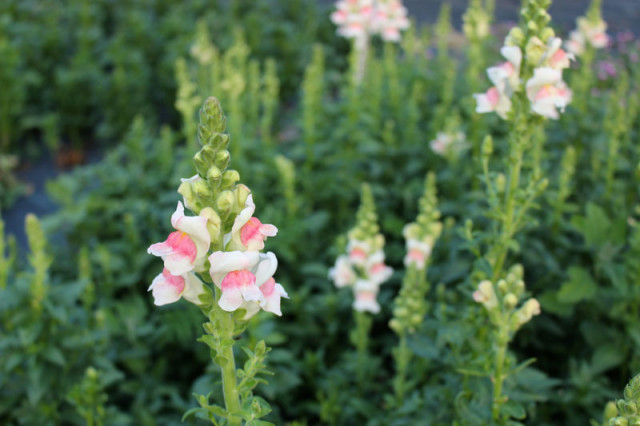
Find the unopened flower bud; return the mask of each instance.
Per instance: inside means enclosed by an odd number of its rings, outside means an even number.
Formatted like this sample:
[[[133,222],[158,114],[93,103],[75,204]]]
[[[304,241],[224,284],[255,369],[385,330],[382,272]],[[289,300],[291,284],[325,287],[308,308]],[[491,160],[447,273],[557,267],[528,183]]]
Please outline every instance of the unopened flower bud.
[[[216,200],[216,206],[219,211],[226,214],[231,211],[234,204],[234,196],[232,192],[227,190],[220,193]]]
[[[498,290],[503,294],[505,294],[508,290],[508,286],[509,288],[507,281],[503,280],[505,279],[500,279],[497,283]]]
[[[216,167],[217,167],[221,170],[225,170],[226,169],[228,165],[230,160],[230,156],[229,151],[225,150],[221,150],[216,153],[215,162],[214,160]]]
[[[513,27],[509,32],[507,36],[505,41],[505,45],[510,46],[520,46],[522,43],[524,39],[524,34],[520,28],[518,27]]]
[[[523,293],[525,289],[525,285],[523,280],[519,279],[520,280],[517,280],[513,286],[513,290],[516,295],[519,296]]]
[[[221,177],[222,173],[219,168],[215,166],[211,166],[208,170],[206,176],[208,181],[211,183],[218,181]]]
[[[482,155],[486,157],[490,157],[492,155],[493,151],[493,146],[492,137],[488,134],[484,139],[482,146]]]
[[[212,242],[217,241],[220,236],[221,226],[221,220],[218,214],[210,207],[206,207],[200,211],[199,216],[207,218],[207,229],[209,232]]]
[[[525,53],[528,61],[532,64],[538,64],[544,55],[547,49],[546,44],[542,42],[539,38],[534,36],[528,42],[525,48]]]
[[[507,309],[512,309],[516,306],[518,302],[518,298],[512,293],[508,293],[504,298],[504,304]]]
[[[614,401],[610,401],[606,404],[604,412],[604,420],[606,421],[619,415],[618,414],[618,413],[616,405]]]
[[[500,173],[496,176],[495,180],[495,184],[496,190],[499,193],[504,193],[504,192],[506,188],[506,178],[504,174]]]
[[[198,199],[205,200],[211,198],[211,191],[207,182],[203,180],[195,180],[192,185],[192,189]]]
[[[238,207],[238,212],[242,210],[245,206],[248,197],[251,191],[246,185],[240,184],[234,188],[234,192],[236,197],[236,203]]]
[[[546,42],[548,39],[555,36],[555,33],[553,29],[549,27],[545,27],[541,32],[541,39]],[[548,15],[545,11],[545,15],[547,15],[548,17]]]
[[[226,170],[223,174],[221,184],[222,188],[231,188],[237,182],[240,180],[240,176],[238,172],[235,170]]]
[[[514,274],[518,279],[522,279],[524,274],[524,270],[521,264],[515,264],[510,268],[509,272]]]

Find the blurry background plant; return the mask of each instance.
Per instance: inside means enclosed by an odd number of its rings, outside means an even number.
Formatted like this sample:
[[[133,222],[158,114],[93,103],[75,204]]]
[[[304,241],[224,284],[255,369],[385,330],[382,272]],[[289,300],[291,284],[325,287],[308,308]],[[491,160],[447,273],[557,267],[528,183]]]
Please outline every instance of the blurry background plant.
[[[508,158],[507,126],[496,116],[477,116],[471,94],[486,87],[485,67],[498,62],[502,36],[494,26],[483,39],[482,22],[494,22],[491,2],[470,1],[464,36],[454,30],[445,8],[437,25],[410,26],[398,45],[373,40],[361,86],[354,85],[349,42],[337,36],[328,14],[313,1],[140,1],[136,2],[76,1],[63,9],[55,0],[0,1],[0,46],[8,52],[0,57],[2,85],[0,117],[11,117],[10,153],[23,160],[76,143],[78,147],[109,146],[101,162],[78,168],[48,184],[49,194],[60,206],[60,212],[41,220],[50,244],[38,243],[22,256],[10,238],[0,246],[1,423],[84,423],[90,414],[97,424],[102,409],[115,423],[176,424],[182,412],[196,405],[191,393],[207,394],[218,377],[204,345],[193,345],[200,331],[199,314],[180,304],[152,310],[146,290],[155,273],[145,246],[166,236],[166,218],[175,208],[175,182],[188,174],[191,151],[188,108],[174,108],[177,100],[214,95],[238,104],[228,120],[242,136],[243,176],[263,210],[261,221],[279,224],[279,236],[266,246],[279,255],[279,279],[291,297],[280,320],[258,315],[242,338],[271,346],[267,368],[276,374],[258,392],[275,410],[265,418],[275,423],[320,424],[410,424],[418,419],[426,424],[481,423],[490,418],[491,390],[485,376],[492,368],[489,320],[471,298],[470,271],[484,267],[471,250],[493,227],[482,182],[481,146],[486,133],[493,135],[493,159]],[[584,72],[593,82],[583,90],[578,82],[585,64],[579,57],[565,74],[576,98],[560,119],[534,135],[536,154],[527,166],[550,181],[525,225],[508,246],[514,263],[522,263],[527,289],[540,300],[542,314],[520,329],[509,347],[515,359],[538,359],[505,380],[503,389],[517,404],[503,405],[513,419],[527,415],[529,423],[580,425],[603,418],[604,407],[639,369],[640,331],[637,324],[640,241],[638,121],[638,45],[626,35],[610,49],[600,49]],[[367,366],[372,367],[370,384],[360,395],[352,389],[358,359],[349,341],[352,300],[338,295],[326,275],[343,245],[337,238],[353,223],[362,181],[371,183],[389,265],[401,272],[405,253],[402,228],[415,220],[427,171],[436,176],[442,233],[433,247],[428,268],[427,314],[405,341],[414,371],[400,403],[392,397],[399,337],[389,327],[402,274],[397,272],[379,291],[380,313],[373,318]],[[441,131],[462,132],[469,147],[447,162],[427,146]],[[508,177],[498,166],[489,174],[499,198],[507,193]],[[614,62],[617,74],[598,81],[599,60]],[[3,110],[4,95],[23,100]]]

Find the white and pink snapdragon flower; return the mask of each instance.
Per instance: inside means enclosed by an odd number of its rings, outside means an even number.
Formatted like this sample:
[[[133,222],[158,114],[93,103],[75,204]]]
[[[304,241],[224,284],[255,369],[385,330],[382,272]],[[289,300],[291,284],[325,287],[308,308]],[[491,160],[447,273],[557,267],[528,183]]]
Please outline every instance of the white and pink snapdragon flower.
[[[241,308],[246,310],[245,319],[252,317],[261,309],[281,316],[280,301],[282,297],[288,298],[287,293],[281,285],[275,282],[273,276],[277,268],[277,259],[271,251],[265,254],[254,251],[237,251],[225,252],[219,251],[212,253],[209,257],[211,267],[209,271],[214,283],[221,291],[221,296],[219,300],[219,307],[228,312],[232,312]]]
[[[506,119],[507,114],[511,109],[511,98],[514,92],[518,90],[520,86],[520,68],[522,60],[522,52],[520,48],[516,46],[502,46],[501,53],[506,61],[487,69],[487,75],[494,86],[484,93],[480,94],[474,94],[477,104],[476,112],[481,113],[496,112],[501,118]]]
[[[604,48],[609,44],[610,38],[606,32],[607,24],[602,18],[592,21],[584,17],[577,18],[577,28],[569,34],[569,39],[565,45],[566,49],[574,55],[579,56],[584,53],[588,42],[594,49],[600,49]]]
[[[274,237],[277,233],[277,229],[274,225],[268,224],[263,224],[258,218],[254,217],[255,207],[251,194],[248,195],[244,209],[238,214],[234,222],[231,232],[224,237],[224,244],[228,250],[238,250],[259,251],[264,249],[264,242],[267,237]]]
[[[207,291],[203,283],[194,272],[205,272],[205,260],[209,261],[210,267],[208,271],[214,284],[220,289],[221,295],[217,303],[224,311],[231,312],[241,309],[246,310],[245,319],[249,319],[261,309],[281,316],[280,301],[282,297],[289,298],[282,285],[275,282],[273,276],[277,268],[277,257],[271,252],[261,254],[266,238],[277,235],[277,228],[269,224],[263,224],[253,216],[256,208],[250,193],[242,210],[235,218],[231,231],[223,237],[224,251],[216,251],[210,254],[211,238],[209,225],[215,225],[209,221],[210,208],[203,209],[199,216],[185,216],[183,202],[179,202],[176,210],[172,216],[171,222],[176,231],[171,233],[166,241],[150,245],[148,253],[161,257],[164,261],[164,268],[162,273],[155,277],[149,289],[152,293],[155,305],[163,305],[176,302],[182,298],[194,304],[200,304],[199,297]],[[182,181],[189,184],[198,181],[198,176]]]
[[[535,60],[533,76],[525,82],[526,91],[532,113],[551,119],[558,119],[560,114],[571,101],[572,93],[562,79],[562,70],[570,67],[570,61],[574,59],[574,55],[562,49],[562,40],[557,37],[549,37],[546,44],[536,37],[529,40],[527,51],[531,48],[531,52],[541,51],[539,56],[532,55],[527,57],[529,61]],[[488,77],[494,85],[486,93],[474,95],[477,102],[476,113],[496,112],[501,118],[506,119],[512,105],[511,99],[514,93],[521,89],[520,67],[522,63],[522,50],[516,46],[504,46],[500,51],[507,61],[487,70]]]
[[[336,4],[336,9],[331,15],[332,22],[338,26],[337,33],[346,38],[351,38],[355,40],[358,47],[362,47],[370,36],[378,34],[386,41],[399,42],[401,38],[400,31],[408,29],[410,24],[407,15],[407,11],[400,0],[338,0]]]
[[[202,271],[211,242],[211,238],[207,226],[207,218],[201,216],[185,217],[183,202],[178,202],[177,207],[171,218],[171,222],[176,231],[172,232],[165,241],[151,245],[148,249],[148,253],[162,258],[166,269],[173,275],[178,276],[182,275],[193,270]]]
[[[433,152],[441,156],[447,156],[452,155],[457,156],[461,152],[468,147],[465,134],[461,130],[456,132],[438,132],[434,140],[430,141],[429,145]]]
[[[377,313],[381,310],[377,300],[377,296],[380,285],[389,279],[393,273],[393,269],[385,264],[385,256],[382,248],[375,248],[381,245],[379,235],[368,241],[362,241],[350,237],[347,248],[347,254],[338,256],[334,267],[329,270],[329,277],[338,288],[351,287],[354,295],[353,307],[355,311]]]

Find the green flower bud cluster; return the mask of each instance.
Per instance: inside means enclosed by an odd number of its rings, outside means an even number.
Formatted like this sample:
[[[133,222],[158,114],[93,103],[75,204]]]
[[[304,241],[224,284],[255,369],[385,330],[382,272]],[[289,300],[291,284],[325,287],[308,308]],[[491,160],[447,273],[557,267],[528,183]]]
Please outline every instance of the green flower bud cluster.
[[[624,399],[616,400],[616,406],[617,410],[616,417],[611,417],[609,420],[608,425],[613,426],[623,426],[640,425],[640,375],[638,375],[629,382],[625,388],[624,393]]]
[[[210,41],[210,37],[205,20],[198,20],[196,27],[196,42],[191,46],[190,51],[191,56],[197,60],[200,65],[207,65],[213,62],[215,58],[219,58],[219,53],[217,47]]]
[[[200,112],[200,121],[197,132],[198,140],[202,147],[194,156],[197,175],[183,181],[177,191],[184,197],[185,205],[195,213],[208,218],[208,225],[213,244],[219,243],[221,232],[225,233],[230,231],[236,216],[244,207],[250,191],[246,186],[238,183],[240,176],[238,172],[227,168],[230,161],[230,155],[228,149],[230,138],[228,134],[223,133],[226,127],[226,119],[218,99],[210,96],[205,102]]]
[[[468,8],[463,17],[463,32],[469,40],[481,40],[487,37],[490,31],[490,17],[489,15],[483,6],[481,0],[471,0]]]
[[[360,206],[356,215],[356,226],[350,230],[347,237],[351,241],[357,241],[362,242],[368,245],[372,253],[383,248],[385,241],[384,236],[380,233],[380,229],[378,223],[378,219],[375,208],[375,204],[370,185],[365,183],[362,186]]]
[[[508,272],[504,278],[498,280],[495,284],[487,280],[480,282],[477,291],[472,295],[475,301],[482,304],[487,310],[491,322],[498,327],[506,325],[511,336],[514,333],[523,325],[531,320],[533,316],[540,314],[540,306],[538,301],[534,298],[529,298],[517,308],[525,292],[525,285],[523,279],[523,269],[521,265],[515,264]]]
[[[431,171],[427,176],[425,182],[425,189],[423,194],[418,203],[419,211],[415,222],[407,225],[405,229],[405,238],[409,238],[427,242],[432,246],[440,235],[443,228],[442,222],[440,220],[441,214],[438,208],[436,181],[435,174]]]
[[[287,205],[287,212],[289,216],[293,218],[297,211],[298,205],[295,188],[296,176],[294,163],[287,158],[281,155],[277,155],[275,158],[275,164],[279,174],[283,191]]]
[[[42,308],[42,302],[45,298],[47,294],[47,273],[52,259],[46,252],[46,238],[40,222],[36,216],[32,214],[27,214],[25,221],[25,228],[31,253],[29,256],[29,262],[34,270],[34,274],[30,284],[31,302],[31,306],[36,312],[40,312]]]
[[[5,237],[4,228],[4,222],[0,218],[0,290],[6,288],[7,283],[10,271],[15,260],[16,256],[16,250],[12,248],[12,242],[15,247],[15,239],[9,240]],[[9,252],[10,253],[6,254],[8,244]]]
[[[428,309],[426,297],[430,287],[425,274],[430,253],[424,253],[424,268],[417,267],[415,263],[410,263],[405,259],[407,268],[400,291],[394,302],[393,317],[389,324],[390,328],[399,335],[406,333],[414,333],[421,323]],[[426,176],[424,193],[419,202],[419,212],[415,223],[408,224],[405,228],[405,238],[425,243],[431,248],[439,237],[442,231],[442,224],[439,219],[441,215],[437,207],[437,195],[435,174],[431,172]]]
[[[586,18],[589,23],[593,25],[598,25],[604,20],[602,19],[601,6],[602,0],[592,0],[586,14]]]

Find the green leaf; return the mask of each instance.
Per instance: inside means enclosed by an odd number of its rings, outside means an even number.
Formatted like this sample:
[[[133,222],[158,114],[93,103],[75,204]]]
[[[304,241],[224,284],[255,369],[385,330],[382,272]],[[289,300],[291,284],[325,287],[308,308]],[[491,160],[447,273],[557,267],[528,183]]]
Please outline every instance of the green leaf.
[[[520,420],[524,419],[526,416],[526,412],[523,405],[513,400],[509,400],[501,406],[501,412],[510,418],[514,418]]]
[[[563,283],[557,294],[558,301],[571,304],[574,304],[582,300],[590,300],[595,296],[597,288],[597,284],[593,279],[588,271],[582,268],[573,265],[568,272],[570,281]]]
[[[66,362],[65,358],[62,352],[58,349],[49,345],[42,353],[45,359],[59,366],[64,366]]]

